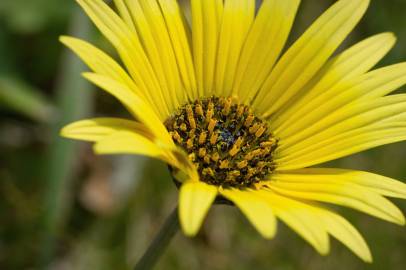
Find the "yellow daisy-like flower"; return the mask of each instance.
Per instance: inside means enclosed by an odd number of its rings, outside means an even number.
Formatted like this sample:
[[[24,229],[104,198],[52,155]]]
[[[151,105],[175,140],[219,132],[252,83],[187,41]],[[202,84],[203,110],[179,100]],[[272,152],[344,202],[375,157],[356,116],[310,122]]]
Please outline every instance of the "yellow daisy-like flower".
[[[406,140],[406,94],[390,94],[406,82],[406,62],[370,71],[395,43],[395,35],[388,33],[375,35],[332,57],[334,52],[362,17],[368,6],[369,0],[340,0],[319,17],[291,47],[282,53],[299,5],[299,0],[264,0],[256,14],[255,0],[191,0],[190,26],[184,12],[176,0],[114,0],[118,14],[101,0],[78,0],[81,6],[117,51],[125,69],[106,54],[84,41],[69,37],[61,37],[62,41],[82,58],[94,72],[83,76],[121,101],[135,119],[98,118],[80,121],[66,126],[61,133],[65,137],[95,142],[94,149],[99,154],[130,153],[158,158],[169,164],[173,175],[180,186],[179,213],[181,226],[185,234],[192,236],[197,233],[209,208],[216,199],[230,201],[242,211],[257,230],[266,238],[272,238],[276,230],[276,218],[280,219],[306,240],[321,254],[329,253],[329,235],[335,237],[366,262],[372,261],[370,251],[358,231],[345,219],[327,208],[326,203],[349,207],[396,224],[405,225],[405,219],[400,210],[385,197],[406,198],[406,185],[393,179],[367,172],[341,169],[308,167],[382,145]]]

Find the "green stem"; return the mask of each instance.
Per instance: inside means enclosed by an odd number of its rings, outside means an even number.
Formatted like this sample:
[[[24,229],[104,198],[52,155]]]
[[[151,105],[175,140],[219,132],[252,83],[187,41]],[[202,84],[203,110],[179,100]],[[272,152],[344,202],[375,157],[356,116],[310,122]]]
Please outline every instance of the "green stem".
[[[50,143],[47,155],[47,168],[45,180],[44,201],[42,223],[41,254],[38,259],[42,269],[50,269],[54,258],[58,240],[63,233],[68,218],[72,203],[72,193],[75,179],[74,172],[78,154],[78,145],[74,142],[60,137],[59,133],[61,128],[65,125],[88,115],[92,108],[92,93],[90,84],[80,77],[80,70],[87,69],[81,60],[65,49],[63,55],[61,63],[61,67],[56,88],[56,106],[59,110],[53,122],[50,126]],[[73,10],[71,23],[69,33],[73,36],[88,39],[92,32],[91,25],[84,13],[76,5]]]
[[[179,226],[178,213],[177,208],[175,208],[169,217],[168,217],[160,231],[139,261],[138,262],[133,270],[148,270],[152,269],[159,258],[163,253],[170,242],[172,238],[177,232],[179,230]]]

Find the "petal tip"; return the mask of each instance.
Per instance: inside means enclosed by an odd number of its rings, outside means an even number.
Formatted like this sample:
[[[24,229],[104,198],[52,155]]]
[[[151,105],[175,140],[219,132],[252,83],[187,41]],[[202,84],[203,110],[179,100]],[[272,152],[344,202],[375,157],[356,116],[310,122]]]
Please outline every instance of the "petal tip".
[[[388,35],[388,37],[394,40],[398,39],[397,38],[396,34],[393,32],[385,32],[386,35]]]
[[[197,234],[209,209],[211,206],[217,194],[217,189],[212,186],[206,184],[201,182],[189,181],[182,185],[180,189],[179,200],[179,205],[178,212],[180,223],[182,230],[187,236],[191,237]]]
[[[180,226],[182,231],[184,235],[191,238],[196,236],[198,229],[195,228],[191,226],[184,221],[183,220],[180,213],[178,213],[180,222]]]
[[[73,127],[75,123],[71,123],[69,124],[68,124],[60,129],[59,134],[62,137],[67,138],[71,138],[72,132],[72,127]]]
[[[103,147],[99,144],[101,143],[95,143],[92,148],[94,153],[97,154],[101,155],[104,154]]]
[[[401,216],[403,217],[399,220],[398,224],[402,226],[405,226],[406,224],[406,222],[404,216]]]
[[[64,35],[60,35],[62,36],[58,36],[60,37],[58,38],[60,42],[66,45],[66,43],[68,43],[71,38],[71,37]]]
[[[367,254],[366,253],[365,257],[362,258],[362,260],[366,263],[372,264],[373,262],[373,258],[371,254],[371,253]]]
[[[328,241],[325,245],[321,246],[321,245],[316,248],[318,249],[316,249],[319,254],[323,256],[327,256],[330,252],[330,245]]]
[[[271,231],[271,229],[268,231],[261,232],[261,234],[265,239],[270,240],[274,238],[276,234],[276,230],[272,229]]]
[[[405,226],[406,224],[406,222],[405,217],[401,211],[401,210],[396,207],[396,210],[398,210],[394,213],[392,213],[392,219],[391,221],[396,224],[401,226]]]
[[[179,209],[178,212],[178,213],[180,225],[182,231],[184,235],[190,238],[195,237],[200,227],[194,226],[189,222],[188,222],[183,218],[181,213]]]

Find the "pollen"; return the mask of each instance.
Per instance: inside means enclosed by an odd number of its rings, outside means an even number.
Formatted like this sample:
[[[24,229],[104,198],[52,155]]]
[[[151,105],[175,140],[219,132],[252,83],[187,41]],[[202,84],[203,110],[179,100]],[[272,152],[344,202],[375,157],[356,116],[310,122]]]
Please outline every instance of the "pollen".
[[[195,165],[203,182],[217,186],[243,188],[248,187],[253,187],[260,182],[268,179],[275,169],[275,164],[273,160],[274,151],[277,147],[278,141],[269,129],[267,122],[255,116],[249,106],[238,103],[231,98],[210,97],[187,104],[177,110],[175,114],[165,121],[165,125],[175,142],[187,152],[189,158]]]

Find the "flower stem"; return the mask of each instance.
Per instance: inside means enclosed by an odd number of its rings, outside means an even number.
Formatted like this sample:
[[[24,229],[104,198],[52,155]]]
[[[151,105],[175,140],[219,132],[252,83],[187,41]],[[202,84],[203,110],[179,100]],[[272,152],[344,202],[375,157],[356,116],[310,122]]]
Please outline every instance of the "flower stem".
[[[179,224],[177,206],[172,212],[165,222],[163,226],[147,250],[135,266],[134,270],[148,270],[152,269],[159,258],[163,253],[170,242],[172,238],[177,232],[179,229]]]

